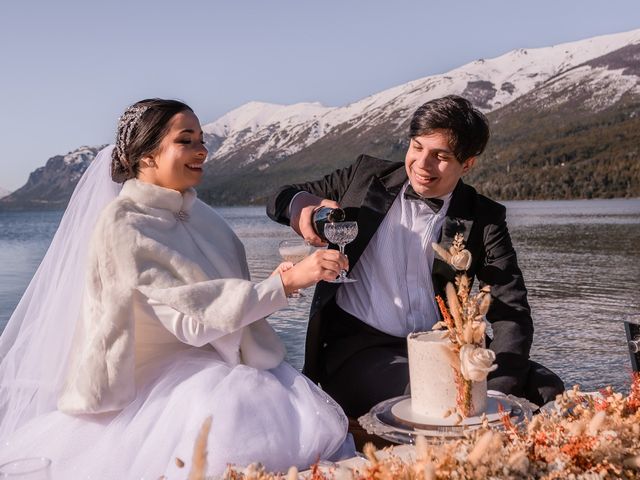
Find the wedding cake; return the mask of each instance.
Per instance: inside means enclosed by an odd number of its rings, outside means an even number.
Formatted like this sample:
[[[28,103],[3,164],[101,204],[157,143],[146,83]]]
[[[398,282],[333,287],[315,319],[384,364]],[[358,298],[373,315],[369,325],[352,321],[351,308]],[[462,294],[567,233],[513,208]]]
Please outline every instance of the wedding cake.
[[[409,334],[408,339],[408,350],[411,396],[411,409],[417,414],[435,418],[444,418],[457,410],[459,389],[456,378],[456,371],[453,365],[458,363],[452,344],[446,331],[433,331]],[[471,409],[468,416],[474,416],[479,415],[485,411],[487,403],[487,383],[486,379],[476,382],[472,382],[471,395]]]

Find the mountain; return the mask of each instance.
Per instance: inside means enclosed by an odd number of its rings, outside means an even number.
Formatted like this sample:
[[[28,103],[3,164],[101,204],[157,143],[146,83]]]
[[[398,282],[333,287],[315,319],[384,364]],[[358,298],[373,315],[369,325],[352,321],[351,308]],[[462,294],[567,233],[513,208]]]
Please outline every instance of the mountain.
[[[494,59],[480,59],[445,73],[426,77],[397,86],[345,106],[327,107],[317,103],[286,105],[250,102],[203,126],[209,155],[202,184],[198,188],[200,197],[212,204],[262,203],[277,185],[315,178],[352,162],[361,153],[402,161],[406,149],[409,118],[415,109],[426,101],[449,94],[466,96],[489,117],[493,138],[468,179],[481,191],[500,199],[525,198],[579,198],[625,196],[640,196],[639,147],[640,137],[640,29],[544,48],[514,50]],[[32,181],[6,199],[0,200],[0,208],[11,200],[49,205],[69,197],[68,184],[64,194],[54,188],[56,177],[51,170],[51,188],[28,188]]]
[[[483,156],[481,168],[472,170],[468,180],[480,187],[483,193],[496,198],[513,199],[640,197],[640,44],[632,44],[581,64],[557,76],[503,108],[489,114],[494,134],[488,149]]]
[[[5,189],[1,187],[0,188],[0,199],[5,197],[11,193],[10,191]]]
[[[7,209],[59,209],[65,207],[78,181],[97,153],[103,146],[93,147],[83,146],[65,155],[57,155],[49,159],[44,166],[37,169],[31,173],[26,184],[6,197],[0,199],[0,208]]]
[[[638,47],[640,43],[640,30],[544,48],[515,50],[494,59],[476,61],[441,75],[426,77],[385,91],[344,107],[330,108],[314,104],[306,111],[303,105],[296,105],[296,116],[287,117],[290,108],[261,104],[262,115],[250,115],[259,107],[255,103],[242,106],[203,128],[215,139],[207,138],[210,156],[200,195],[213,204],[260,203],[280,184],[314,178],[352,162],[361,153],[402,161],[408,142],[407,136],[409,119],[415,108],[428,100],[452,93],[466,96],[489,117],[493,133],[489,149],[478,162],[468,179],[482,191],[501,199],[520,198],[579,198],[621,196],[640,196],[637,146],[640,136],[635,126],[639,96]],[[566,165],[561,177],[547,178],[549,162]],[[620,144],[612,140],[625,132]],[[523,185],[533,177],[540,182]],[[569,189],[572,174],[577,179]],[[606,137],[606,146],[597,144]],[[605,158],[610,149],[613,157]],[[544,166],[544,174],[536,171]]]
[[[554,77],[579,65],[628,45],[640,42],[640,29],[632,32],[611,35],[545,48],[516,50],[491,60],[481,59],[443,74],[426,77],[395,87],[342,107],[325,107],[317,103],[282,106],[255,102],[251,102],[204,126],[211,160],[223,171],[247,166],[261,159],[263,169],[306,148],[332,133],[343,134],[352,130],[363,131],[385,123],[394,134],[419,105],[431,99],[454,93],[465,96],[486,113],[504,106]]]

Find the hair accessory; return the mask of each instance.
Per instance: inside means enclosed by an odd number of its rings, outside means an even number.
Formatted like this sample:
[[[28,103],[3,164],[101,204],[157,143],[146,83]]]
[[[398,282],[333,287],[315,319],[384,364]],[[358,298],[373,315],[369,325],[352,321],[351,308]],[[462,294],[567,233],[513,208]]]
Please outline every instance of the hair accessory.
[[[116,151],[120,160],[125,166],[129,166],[129,163],[126,158],[125,153],[125,148],[129,145],[133,131],[140,119],[151,107],[150,105],[140,105],[136,104],[129,107],[122,115],[119,119],[117,128]]]

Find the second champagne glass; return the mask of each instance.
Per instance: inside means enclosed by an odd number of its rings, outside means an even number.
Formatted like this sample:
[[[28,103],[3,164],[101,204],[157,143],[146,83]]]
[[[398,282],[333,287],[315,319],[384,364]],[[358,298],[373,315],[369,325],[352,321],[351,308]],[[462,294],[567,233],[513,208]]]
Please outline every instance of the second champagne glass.
[[[284,261],[291,262],[295,264],[301,261],[315,251],[316,247],[312,246],[301,239],[291,239],[289,240],[284,240],[279,243],[279,251],[280,255]],[[290,294],[290,297],[295,298],[305,297],[303,293],[298,291]]]
[[[346,245],[354,240],[358,233],[358,226],[356,221],[347,221],[343,222],[327,223],[324,226],[324,236],[331,242],[338,245],[341,253],[344,254],[344,249]],[[330,283],[349,283],[356,282],[357,280],[346,277],[347,273],[346,270],[341,270],[339,277]]]

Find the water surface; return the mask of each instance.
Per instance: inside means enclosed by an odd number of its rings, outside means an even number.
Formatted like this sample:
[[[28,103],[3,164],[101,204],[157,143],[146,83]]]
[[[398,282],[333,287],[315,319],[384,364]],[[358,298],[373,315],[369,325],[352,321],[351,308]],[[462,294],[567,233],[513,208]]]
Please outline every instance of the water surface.
[[[531,357],[559,373],[568,386],[579,382],[585,389],[593,390],[608,384],[624,390],[630,375],[630,365],[622,319],[629,314],[640,312],[640,297],[637,292],[640,279],[640,199],[623,200],[533,201],[507,202],[509,227],[529,292],[536,332]],[[61,217],[61,212],[0,213],[0,329],[4,326],[46,250]],[[253,278],[259,280],[268,276],[280,261],[276,247],[282,239],[295,237],[291,230],[267,220],[262,207],[230,207],[217,209],[229,222],[244,243]],[[306,298],[291,300],[288,308],[271,316],[270,321],[283,337],[288,349],[288,359],[297,369],[302,367],[307,318],[312,289],[308,289]]]

